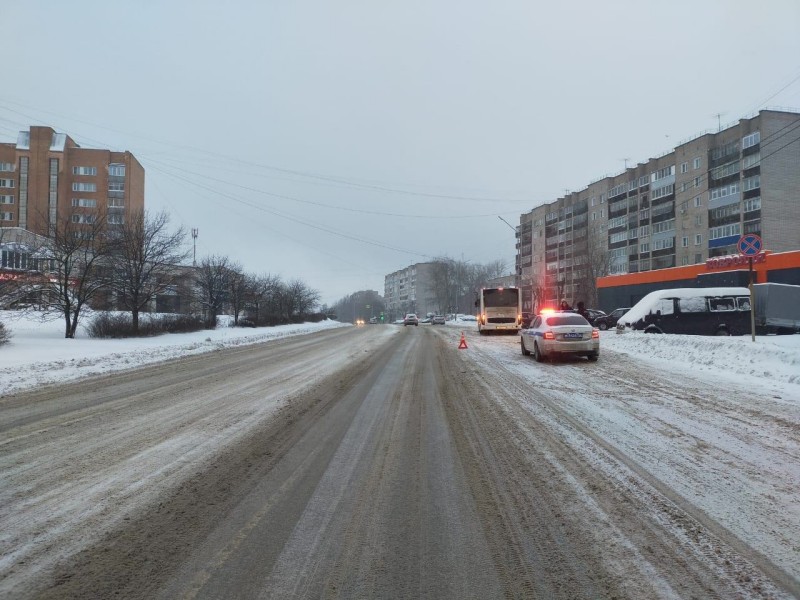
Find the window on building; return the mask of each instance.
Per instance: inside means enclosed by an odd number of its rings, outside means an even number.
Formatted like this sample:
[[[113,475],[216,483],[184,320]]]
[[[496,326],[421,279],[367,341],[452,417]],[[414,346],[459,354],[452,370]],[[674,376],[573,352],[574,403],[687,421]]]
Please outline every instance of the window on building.
[[[694,207],[701,207],[702,203],[701,196],[696,196],[694,199]]]
[[[650,246],[649,242],[643,242],[645,243],[640,243],[639,248],[640,253],[645,253],[649,252],[650,248]]]
[[[107,223],[114,225],[120,225],[124,224],[124,216],[121,214],[109,214],[107,218]]]
[[[741,225],[738,223],[731,224],[712,228],[709,231],[709,240],[713,240],[737,235],[741,235]]]
[[[701,245],[702,243],[702,234],[696,234],[695,236],[694,245]]]
[[[744,212],[750,212],[756,210],[760,210],[761,206],[761,197],[754,197],[744,201]]]
[[[670,220],[665,221],[658,223],[654,223],[652,226],[652,233],[655,234],[668,231],[673,231],[675,228],[675,218]]]
[[[697,169],[701,168],[702,162],[702,161],[701,157],[695,157],[693,160],[693,169]]]
[[[696,215],[695,218],[695,225],[697,226],[701,226],[702,224],[702,215]]]
[[[747,178],[743,180],[743,190],[747,191],[759,188],[760,186],[760,175],[755,175],[755,176]]]
[[[689,257],[684,255],[683,257],[682,255],[681,263],[683,266],[688,265],[689,259]]]
[[[82,166],[73,166],[72,171],[73,175],[79,175],[96,176],[96,167]]]
[[[681,165],[681,167],[680,171],[682,174],[688,172],[688,162],[683,162]]]
[[[72,191],[92,192],[96,192],[96,185],[97,184],[93,183],[73,182],[72,187]]]
[[[641,176],[638,181],[639,187],[643,187],[647,185],[648,185],[649,179],[647,176]]]
[[[696,253],[695,256],[695,261],[694,259],[695,264],[699,264],[703,262],[702,254],[700,253]]]
[[[11,179],[0,179],[0,188],[14,188],[15,186],[15,180]]]
[[[753,133],[746,136],[742,140],[742,149],[746,149],[759,143],[760,141],[760,133],[761,132],[757,131]]]
[[[108,207],[111,208],[124,208],[124,199],[120,198],[108,198]]]
[[[744,170],[755,167],[760,166],[760,152],[755,152],[757,153],[747,156],[743,157],[742,162],[742,169]]]
[[[108,191],[114,191],[121,192],[125,190],[125,183],[123,182],[109,182],[108,189]]]
[[[14,170],[14,164],[12,163],[0,162],[0,172],[13,172]]]
[[[97,203],[95,199],[77,198],[72,198],[72,206],[74,207],[95,208]]]
[[[12,195],[0,195],[0,204],[2,204],[11,205],[15,203],[15,197]]]
[[[702,178],[701,177],[698,177],[694,178],[694,187],[696,188],[700,187],[702,182]]]
[[[12,212],[0,212],[0,221],[13,221],[14,219],[14,213]]]
[[[672,248],[674,247],[675,239],[674,237],[665,238],[652,241],[652,247],[654,251],[665,249]]]
[[[688,236],[683,236],[682,239],[682,247],[688,247],[689,243],[689,239]]]
[[[652,200],[654,201],[663,197],[665,197],[674,193],[674,184],[670,184],[657,189],[652,191]]]
[[[109,164],[109,176],[124,177],[125,175],[125,164]]]

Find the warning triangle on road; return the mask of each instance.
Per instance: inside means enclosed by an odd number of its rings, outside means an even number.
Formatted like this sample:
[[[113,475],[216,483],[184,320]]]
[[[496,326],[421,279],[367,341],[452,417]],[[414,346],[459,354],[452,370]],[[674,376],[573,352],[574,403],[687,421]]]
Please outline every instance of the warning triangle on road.
[[[466,349],[468,348],[464,333],[462,330],[462,332],[458,349]]]

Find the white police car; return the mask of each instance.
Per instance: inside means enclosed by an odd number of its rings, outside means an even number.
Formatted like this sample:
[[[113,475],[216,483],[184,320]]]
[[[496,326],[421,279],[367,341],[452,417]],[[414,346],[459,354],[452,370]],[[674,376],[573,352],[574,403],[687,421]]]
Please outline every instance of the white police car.
[[[533,354],[535,359],[540,362],[547,358],[560,355],[585,356],[591,361],[595,361],[599,358],[600,342],[599,330],[595,328],[581,315],[573,312],[565,311],[544,311],[532,320],[529,328],[521,330],[520,335],[521,353],[526,356]]]

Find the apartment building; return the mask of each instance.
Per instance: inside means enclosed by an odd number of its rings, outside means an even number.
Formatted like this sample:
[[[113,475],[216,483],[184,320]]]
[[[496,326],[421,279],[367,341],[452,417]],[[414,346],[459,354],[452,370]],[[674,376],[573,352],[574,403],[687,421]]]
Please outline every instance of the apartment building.
[[[707,133],[680,144],[664,155],[630,167],[618,175],[605,178],[520,216],[517,265],[526,302],[535,305],[554,303],[560,299],[596,305],[595,280],[605,275],[641,272],[703,263],[710,258],[737,253],[739,236],[750,233],[760,234],[767,250],[782,252],[800,249],[800,112],[764,110],[754,117],[740,120],[737,124],[714,133]]]
[[[389,320],[394,320],[400,318],[407,313],[415,313],[423,316],[429,312],[439,312],[440,308],[434,294],[433,277],[434,263],[417,263],[389,274],[385,276],[384,300]]]
[[[49,127],[33,126],[29,130],[19,132],[16,144],[0,143],[0,227],[17,227],[46,236],[60,220],[70,220],[75,224],[90,223],[100,215],[106,218],[108,225],[123,224],[133,214],[144,209],[144,169],[130,152],[116,152],[108,150],[82,148],[66,134],[58,133]]]

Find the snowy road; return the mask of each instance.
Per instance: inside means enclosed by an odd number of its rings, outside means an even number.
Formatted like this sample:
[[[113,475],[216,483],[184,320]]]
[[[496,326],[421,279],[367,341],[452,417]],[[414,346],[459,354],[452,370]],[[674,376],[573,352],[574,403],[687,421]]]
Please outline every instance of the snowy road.
[[[635,358],[605,349],[599,362],[536,363],[520,354],[516,337],[481,337],[467,330],[468,350],[457,351],[459,329],[374,327],[330,330],[256,346],[224,350],[113,376],[0,398],[0,596],[71,598],[120,596],[131,598],[307,597],[800,598],[800,510],[795,495],[800,486],[800,416],[795,398],[707,383],[648,368]]]

